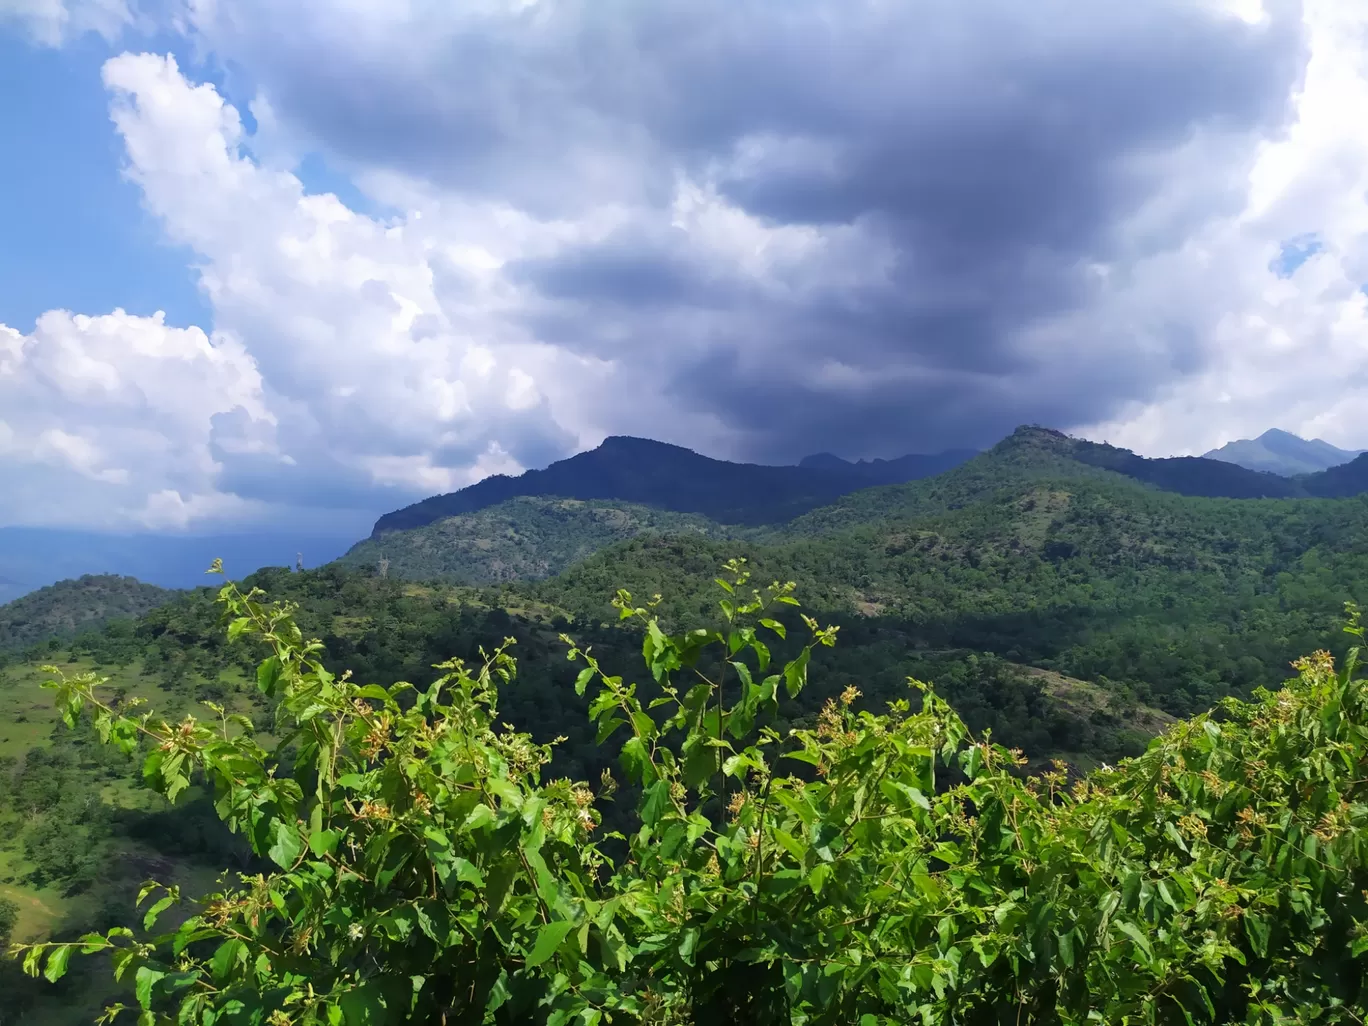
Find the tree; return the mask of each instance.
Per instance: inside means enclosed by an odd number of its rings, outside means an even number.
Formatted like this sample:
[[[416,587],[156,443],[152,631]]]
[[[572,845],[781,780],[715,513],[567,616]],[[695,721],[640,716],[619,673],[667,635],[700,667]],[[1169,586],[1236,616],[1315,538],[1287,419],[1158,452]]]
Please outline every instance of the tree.
[[[7,948],[18,920],[19,906],[10,899],[0,896],[0,948]]]
[[[506,644],[471,666],[449,662],[429,687],[360,685],[326,670],[294,621],[292,608],[225,586],[230,638],[255,635],[271,647],[257,684],[279,700],[271,748],[239,717],[172,723],[110,707],[93,675],[52,681],[68,724],[90,710],[103,740],[143,754],[145,778],[173,800],[200,774],[215,792],[218,814],[274,866],[193,904],[177,928],[145,937],[132,927],[20,948],[27,971],[59,979],[74,952],[109,952],[149,1023],[377,1024],[382,1023],[850,1023],[1361,1022],[1364,1005],[1368,856],[1368,696],[1354,649],[1339,671],[1325,652],[1304,660],[1289,686],[1184,722],[1135,759],[1068,786],[1061,771],[1026,778],[1020,754],[974,737],[929,686],[918,684],[883,715],[855,711],[855,688],[828,703],[812,729],[773,729],[779,706],[804,688],[813,652],[836,642],[836,631],[794,611],[791,584],[752,590],[745,567],[732,561],[720,579],[722,627],[665,634],[649,604],[618,592],[618,616],[643,624],[646,676],[632,684],[566,638],[601,744],[618,737],[622,780],[541,780],[551,749],[499,723],[496,700],[515,670]],[[596,840],[605,801],[629,796],[637,812],[631,830]],[[181,899],[177,889],[148,885],[144,930]],[[768,643],[803,630],[798,657],[774,667]]]

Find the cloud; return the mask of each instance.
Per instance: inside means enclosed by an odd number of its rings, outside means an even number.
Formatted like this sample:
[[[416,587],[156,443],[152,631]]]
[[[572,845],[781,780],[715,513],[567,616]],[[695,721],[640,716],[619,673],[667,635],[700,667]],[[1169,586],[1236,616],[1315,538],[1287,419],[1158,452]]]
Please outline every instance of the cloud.
[[[1156,2],[1136,5],[976,3],[915,5],[825,0],[674,2],[612,9],[570,0],[435,7],[382,5],[291,4],[197,0],[190,16],[203,43],[244,70],[243,84],[267,102],[274,130],[310,142],[367,178],[376,194],[398,179],[474,207],[510,207],[530,218],[537,253],[499,248],[519,304],[498,319],[572,354],[609,362],[620,398],[606,424],[565,417],[581,434],[629,428],[753,457],[787,459],[817,448],[878,455],[968,443],[988,444],[1023,419],[1074,425],[1101,421],[1206,364],[1201,311],[1172,311],[1173,324],[1139,345],[1122,326],[1068,336],[1069,318],[1117,302],[1098,269],[1116,273],[1182,247],[1214,221],[1239,215],[1260,144],[1286,130],[1307,42],[1298,4]]]
[[[1368,444],[1362,411],[1368,400],[1368,144],[1361,127],[1368,121],[1368,11],[1322,0],[1307,6],[1311,54],[1289,132],[1264,144],[1246,180],[1245,204],[1237,216],[1216,220],[1179,250],[1155,256],[1131,269],[1126,312],[1102,306],[1093,318],[1124,312],[1134,317],[1185,316],[1190,331],[1200,329],[1204,362],[1189,372],[1173,376],[1150,402],[1132,404],[1087,430],[1142,450],[1198,453],[1237,437],[1253,437],[1272,425],[1358,449]]]
[[[738,458],[790,460],[816,450],[868,457],[991,443],[1022,421],[1075,428],[1156,452],[1198,450],[1276,422],[1348,444],[1364,375],[1368,151],[1362,143],[1368,17],[1332,0],[1160,0],[1132,5],[994,0],[909,6],[877,0],[678,0],[608,8],[582,0],[491,0],[448,6],[326,0],[187,0],[186,42],[217,71],[187,70],[171,55],[122,54],[103,71],[130,178],[170,242],[190,248],[214,322],[186,331],[234,358],[223,366],[166,359],[118,369],[151,393],[171,365],[220,395],[150,433],[127,407],[0,427],[0,461],[23,460],[21,510],[50,509],[35,497],[62,475],[81,484],[70,506],[169,524],[304,508],[378,511],[494,473],[543,464],[613,433],[639,433]],[[308,184],[310,155],[349,180],[343,198]],[[37,397],[31,368],[14,380]]]
[[[128,150],[128,170],[171,239],[190,247],[200,256],[200,282],[214,308],[216,328],[244,341],[263,377],[274,430],[225,417],[215,437],[223,487],[241,496],[275,502],[290,494],[321,505],[392,502],[462,486],[486,463],[515,469],[562,455],[575,441],[553,419],[540,384],[567,362],[555,347],[500,327],[492,314],[511,300],[508,287],[491,271],[498,265],[479,245],[461,247],[443,233],[429,231],[420,212],[386,222],[355,213],[330,194],[308,194],[295,174],[260,165],[241,152],[248,139],[237,112],[211,86],[189,83],[171,57],[125,55],[108,62],[103,76],[113,96],[113,118]]]
[[[263,402],[261,378],[248,353],[230,337],[208,337],[201,329],[167,327],[162,316],[135,317],[120,310],[97,318],[53,310],[42,317],[28,336],[0,324],[0,462],[6,466],[6,487],[0,494],[0,522],[66,526],[182,528],[191,521],[235,519],[252,512],[240,498],[219,493],[214,483],[217,468],[209,450],[215,416],[229,413],[264,424],[272,419]]]
[[[7,22],[16,24],[36,43],[47,46],[59,46],[69,39],[87,32],[93,32],[112,40],[128,25],[134,21],[134,14],[125,0],[0,0],[0,27]]]

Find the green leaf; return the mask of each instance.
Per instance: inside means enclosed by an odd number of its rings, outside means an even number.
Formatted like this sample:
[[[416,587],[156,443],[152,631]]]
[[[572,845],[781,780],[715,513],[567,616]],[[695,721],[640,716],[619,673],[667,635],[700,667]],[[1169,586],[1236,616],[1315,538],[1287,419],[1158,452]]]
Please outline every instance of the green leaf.
[[[372,982],[342,994],[340,1000],[346,1023],[350,1026],[379,1026],[390,1019],[381,991]]]
[[[478,888],[484,887],[484,879],[477,867],[465,858],[457,857],[454,862],[458,879],[469,883]]]
[[[330,830],[316,830],[310,833],[308,841],[309,849],[316,858],[322,858],[327,854],[331,854],[336,848],[341,836],[340,831]]]
[[[493,823],[496,819],[494,810],[487,805],[480,803],[474,806],[462,824],[462,831],[472,831]]]
[[[805,648],[797,657],[785,666],[783,673],[787,692],[790,698],[796,697],[807,680],[807,667],[810,657],[810,649]]]
[[[155,984],[165,977],[165,973],[147,966],[140,966],[135,975],[135,993],[140,1006],[145,1009],[151,1009],[152,991]]]
[[[1129,921],[1122,921],[1117,924],[1117,928],[1133,940],[1136,945],[1145,955],[1147,960],[1153,960],[1153,954],[1150,941],[1146,935],[1136,924]]]
[[[501,970],[490,989],[485,1009],[486,1013],[492,1013],[505,1004],[512,997],[508,982],[507,970]]]
[[[750,646],[755,653],[757,657],[759,669],[762,673],[767,669],[771,661],[771,653],[769,647],[757,638],[750,641]]]
[[[303,843],[299,831],[293,826],[279,820],[274,826],[274,842],[268,852],[269,857],[282,868],[288,870],[292,868],[303,850]]]
[[[1270,936],[1270,928],[1268,922],[1261,916],[1252,912],[1246,911],[1242,918],[1245,930],[1250,939],[1252,948],[1255,954],[1261,958],[1267,956]]]
[[[631,715],[631,722],[639,737],[648,740],[654,740],[658,735],[659,729],[655,721],[646,713],[640,710],[632,710]]]
[[[807,882],[814,895],[819,895],[832,871],[832,864],[828,862],[819,862],[808,874]]]
[[[717,757],[716,750],[702,743],[698,737],[693,737],[685,745],[683,773],[683,779],[686,786],[697,791],[717,769]]]
[[[783,624],[776,620],[769,618],[762,618],[759,622],[761,625],[769,629],[782,639],[786,639],[786,629]]]
[[[278,656],[272,655],[261,663],[258,667],[256,677],[258,689],[262,693],[268,696],[273,695],[283,672],[283,667]]]
[[[641,738],[633,736],[624,743],[619,757],[624,768],[632,777],[644,781],[654,776],[654,772],[651,765],[649,754]]]
[[[669,781],[662,778],[653,783],[645,792],[641,810],[642,822],[648,826],[655,826],[670,806],[669,787]]]
[[[388,690],[381,685],[375,684],[369,684],[357,688],[355,693],[358,698],[367,698],[384,702],[390,701],[391,696]]]
[[[582,695],[584,694],[588,684],[594,675],[594,671],[592,667],[586,667],[578,673],[575,682],[574,687],[576,695]]]
[[[109,945],[109,941],[98,933],[86,933],[80,938],[81,948],[81,954],[91,954],[106,949]]]
[[[70,945],[62,945],[52,949],[47,961],[44,973],[45,978],[50,982],[56,982],[65,975],[70,957],[74,946]]]
[[[144,917],[143,924],[144,930],[149,930],[163,911],[175,902],[175,898],[172,894],[163,897],[156,902],[149,908]]]
[[[575,924],[569,920],[559,920],[542,926],[537,933],[537,938],[532,950],[527,956],[526,965],[531,968],[542,964],[554,955]]]
[[[1070,930],[1058,935],[1056,939],[1061,960],[1065,966],[1070,968],[1075,964],[1074,932]]]
[[[211,959],[211,967],[214,977],[219,980],[224,980],[228,978],[236,964],[246,956],[246,944],[238,938],[232,938],[219,945]]]

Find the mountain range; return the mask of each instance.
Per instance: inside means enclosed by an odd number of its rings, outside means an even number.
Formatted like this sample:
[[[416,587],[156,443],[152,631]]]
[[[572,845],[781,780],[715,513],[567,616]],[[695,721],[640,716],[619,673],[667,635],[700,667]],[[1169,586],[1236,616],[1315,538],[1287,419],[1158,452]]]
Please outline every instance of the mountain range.
[[[1177,717],[1283,682],[1293,658],[1320,649],[1344,653],[1344,602],[1368,600],[1368,455],[1316,472],[1287,477],[1205,457],[1155,459],[1037,427],[1023,427],[980,455],[945,454],[949,469],[914,477],[936,456],[858,464],[818,455],[786,469],[730,464],[643,439],[620,439],[544,470],[432,499],[408,529],[379,529],[336,562],[298,573],[280,566],[258,570],[242,583],[294,603],[304,636],[320,639],[319,658],[367,683],[426,682],[446,659],[479,662],[482,648],[511,638],[518,677],[499,691],[499,718],[556,747],[548,777],[595,781],[618,765],[589,722],[559,635],[567,631],[615,673],[639,666],[643,637],[610,604],[619,587],[652,606],[669,632],[717,623],[719,566],[743,557],[755,584],[794,580],[804,613],[839,627],[839,643],[812,655],[812,680],[775,723],[776,730],[816,724],[824,703],[849,695],[872,712],[909,697],[908,678],[928,682],[971,726],[1025,752],[1030,770],[1057,755],[1075,772],[1138,753]],[[229,643],[210,589],[163,592],[124,578],[91,577],[38,590],[0,612],[0,694],[0,764],[12,767],[14,788],[0,788],[1,891],[20,904],[17,938],[83,934],[111,907],[129,907],[148,872],[196,888],[230,867],[251,868],[238,840],[220,828],[210,802],[192,794],[175,810],[149,802],[136,765],[93,762],[88,736],[61,731],[40,663],[111,677],[111,687],[176,718],[211,702],[265,732],[277,721],[254,667],[263,654],[250,639]],[[94,1018],[43,991],[9,988],[6,1001],[26,1000],[22,1022],[49,1026]],[[569,464],[594,470],[598,497],[564,496]],[[795,611],[778,610],[792,637],[772,641],[775,662],[790,658],[802,627]]]
[[[676,445],[615,435],[596,448],[517,476],[498,475],[456,492],[431,497],[378,518],[367,541],[270,533],[192,537],[151,535],[117,537],[35,528],[0,528],[0,603],[57,580],[93,573],[134,576],[158,587],[182,588],[200,585],[204,567],[217,555],[237,574],[264,565],[287,566],[302,549],[310,566],[341,556],[348,565],[378,566],[382,558],[397,576],[412,578],[434,573],[469,583],[548,577],[603,547],[645,532],[693,531],[716,539],[775,529],[817,512],[829,518],[833,502],[873,488],[936,478],[964,465],[990,477],[1006,474],[1014,459],[1057,460],[1116,473],[1182,495],[1233,498],[1336,498],[1368,492],[1368,456],[1274,430],[1198,457],[1148,458],[1120,448],[1033,427],[1020,429],[996,448],[992,461],[971,450],[853,462],[828,453],[812,455],[791,466],[745,464],[713,459]],[[1298,469],[1344,459],[1313,472]]]
[[[976,649],[1085,680],[1121,680],[1151,688],[1158,704],[1179,715],[1201,701],[1189,673],[1215,667],[1214,693],[1282,671],[1284,653],[1323,643],[1346,598],[1368,598],[1368,568],[1360,551],[1368,529],[1368,502],[1314,499],[1357,487],[1364,458],[1314,475],[1288,478],[1198,457],[1151,459],[1039,427],[1022,427],[996,446],[932,477],[855,489],[782,522],[762,522],[768,510],[809,506],[813,489],[794,488],[777,501],[745,477],[754,470],[645,440],[617,440],[589,454],[656,503],[527,494],[362,541],[334,565],[300,575],[281,568],[256,575],[273,594],[305,587],[309,601],[341,605],[315,627],[327,645],[362,667],[401,640],[366,594],[427,595],[437,585],[470,589],[460,603],[591,624],[612,618],[606,601],[620,585],[640,595],[665,594],[662,614],[682,622],[711,608],[707,593],[718,566],[733,554],[747,557],[761,578],[795,579],[812,607],[887,625],[883,636],[938,650]],[[162,603],[168,596],[117,589],[130,601],[118,606],[92,581],[35,592],[9,620],[41,620],[50,636],[98,626],[99,618],[138,616],[131,603]],[[651,467],[657,456],[672,465],[702,467],[707,475],[653,493],[641,486],[663,480]],[[663,508],[671,500],[742,514],[742,522],[726,524],[699,513]],[[182,646],[189,634],[154,617],[143,634]],[[852,464],[835,472],[881,480],[903,471]],[[740,502],[709,490],[728,480],[748,483]],[[562,465],[513,481],[558,480]],[[643,471],[634,478],[611,458],[625,455]],[[30,644],[38,635],[10,630],[17,641]],[[170,609],[191,600],[170,595]],[[781,469],[824,474],[811,466]],[[371,640],[348,641],[358,630]]]
[[[613,436],[594,449],[517,476],[496,475],[461,490],[431,497],[378,518],[371,539],[483,510],[517,497],[561,498],[631,504],[704,516],[717,523],[749,527],[781,524],[864,488],[933,478],[978,456],[973,450],[954,450],[932,455],[909,455],[897,459],[850,462],[830,454],[809,455],[794,467],[742,464],[713,459],[682,447],[641,438]],[[1071,437],[1044,427],[1020,428],[1013,438],[1027,432],[1061,457],[1128,476],[1179,494],[1236,498],[1344,497],[1368,490],[1368,457],[1272,431],[1260,438],[1290,454],[1296,442],[1328,461],[1332,450],[1346,459],[1293,475],[1245,465],[1226,456],[1148,458],[1122,448]]]
[[[1164,491],[1195,497],[1247,499],[1347,497],[1368,491],[1368,454],[1315,473],[1287,476],[1208,457],[1146,458],[1125,449],[1073,437],[1051,429],[1027,425],[983,455],[965,451],[853,463],[825,453],[808,457],[795,466],[779,467],[729,463],[649,439],[613,437],[595,449],[520,476],[491,478],[457,492],[436,496],[379,518],[369,539],[352,547],[342,561],[353,566],[378,566],[383,559],[390,572],[412,579],[437,576],[466,584],[552,576],[597,549],[642,533],[687,532],[713,538],[759,537],[782,528],[801,531],[808,522],[825,524],[846,509],[872,504],[876,516],[887,499],[884,486],[926,481],[925,495],[936,495],[951,470],[956,481],[967,476],[983,488],[1006,483],[1019,465],[1036,474],[1047,466],[1068,477],[1089,469],[1123,475]]]
[[[1248,469],[1288,476],[1313,473],[1348,463],[1363,454],[1365,450],[1344,450],[1320,439],[1304,439],[1294,434],[1274,428],[1253,439],[1239,439],[1204,454],[1203,458],[1233,463]]]
[[[652,506],[676,512],[700,514],[721,523],[750,525],[783,522],[860,488],[923,478],[947,471],[975,455],[974,450],[954,450],[932,455],[909,455],[897,459],[851,462],[829,454],[813,455],[794,466],[743,464],[713,459],[676,445],[627,436],[609,436],[599,447],[517,476],[494,475],[457,492],[434,496],[379,518],[371,537],[423,526],[446,517],[472,513],[516,497],[526,496],[615,501]]]

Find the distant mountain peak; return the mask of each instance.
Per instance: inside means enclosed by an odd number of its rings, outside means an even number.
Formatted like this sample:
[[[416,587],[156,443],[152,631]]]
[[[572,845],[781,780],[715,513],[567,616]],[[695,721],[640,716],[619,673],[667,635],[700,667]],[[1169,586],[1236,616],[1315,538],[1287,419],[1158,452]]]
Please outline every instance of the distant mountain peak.
[[[1238,465],[1248,469],[1288,476],[1319,472],[1348,463],[1361,454],[1364,450],[1343,450],[1321,439],[1306,439],[1280,428],[1271,428],[1254,439],[1237,439],[1203,455],[1207,458]]]
[[[630,435],[609,435],[591,452],[626,452],[669,451],[699,455],[693,450],[671,443]]]

